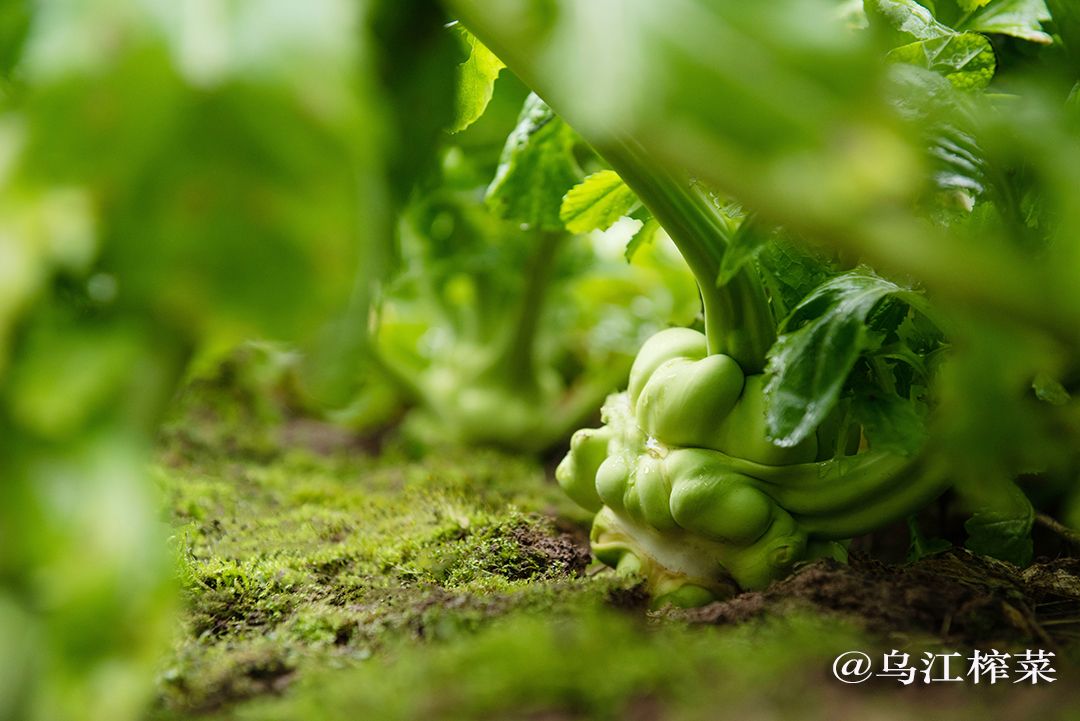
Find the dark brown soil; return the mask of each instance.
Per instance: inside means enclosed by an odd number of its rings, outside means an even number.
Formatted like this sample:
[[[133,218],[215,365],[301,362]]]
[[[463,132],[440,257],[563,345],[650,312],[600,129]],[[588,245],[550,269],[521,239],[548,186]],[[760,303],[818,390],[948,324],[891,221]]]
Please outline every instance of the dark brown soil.
[[[1056,648],[1080,637],[1080,559],[1062,559],[1038,562],[1025,570],[957,548],[907,565],[890,565],[855,555],[848,566],[827,560],[810,563],[789,577],[762,591],[743,593],[731,599],[691,610],[665,612],[670,615],[701,623],[728,624],[805,609],[841,615],[880,635],[913,634],[953,642],[990,646],[1038,642],[1043,648]]]

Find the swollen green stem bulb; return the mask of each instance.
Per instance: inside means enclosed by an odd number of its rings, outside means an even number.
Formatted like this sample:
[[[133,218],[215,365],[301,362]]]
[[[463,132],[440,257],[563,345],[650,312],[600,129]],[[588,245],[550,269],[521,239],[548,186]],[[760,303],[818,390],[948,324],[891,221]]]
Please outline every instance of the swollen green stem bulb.
[[[688,329],[668,329],[652,337],[642,348],[630,374],[629,391],[609,396],[602,412],[604,427],[578,431],[556,473],[557,481],[576,502],[596,514],[591,537],[594,553],[604,563],[645,578],[657,603],[695,605],[745,589],[760,588],[788,574],[797,563],[824,556],[847,559],[843,540],[909,515],[945,489],[945,473],[921,460],[877,453],[819,459],[819,447],[830,454],[836,446],[836,429],[827,426],[794,447],[778,447],[765,436],[763,375],[745,375],[737,362],[725,355],[707,353],[705,335]]]

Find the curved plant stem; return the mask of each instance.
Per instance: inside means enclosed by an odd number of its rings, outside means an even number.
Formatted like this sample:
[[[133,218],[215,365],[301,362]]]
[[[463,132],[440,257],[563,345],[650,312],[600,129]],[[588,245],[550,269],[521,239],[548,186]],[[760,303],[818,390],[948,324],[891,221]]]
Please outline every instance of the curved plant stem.
[[[662,165],[651,160],[645,150],[628,139],[610,147],[602,146],[597,148],[664,228],[688,264],[697,281],[702,298],[709,353],[725,353],[734,358],[748,375],[763,371],[767,352],[776,338],[775,321],[760,280],[752,267],[745,266],[727,283],[721,286],[717,281],[722,260],[730,234],[726,220],[712,202],[686,179],[675,176]]]

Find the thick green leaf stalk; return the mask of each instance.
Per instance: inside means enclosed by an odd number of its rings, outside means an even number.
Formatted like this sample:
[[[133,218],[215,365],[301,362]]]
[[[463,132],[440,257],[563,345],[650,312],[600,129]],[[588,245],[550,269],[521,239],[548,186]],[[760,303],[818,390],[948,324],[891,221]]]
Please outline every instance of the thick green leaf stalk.
[[[645,577],[656,602],[693,606],[746,589],[760,588],[789,573],[797,562],[823,557],[846,559],[844,540],[908,515],[940,494],[947,483],[944,469],[923,459],[873,452],[843,455],[857,450],[858,437],[845,437],[837,422],[825,422],[812,437],[784,449],[769,442],[764,429],[763,374],[746,375],[729,355],[709,354],[704,334],[676,327],[656,334],[643,346],[632,368],[628,391],[610,396],[603,409],[603,428],[579,430],[573,437],[570,451],[556,470],[557,481],[578,504],[596,513],[591,538],[594,554],[606,564]]]

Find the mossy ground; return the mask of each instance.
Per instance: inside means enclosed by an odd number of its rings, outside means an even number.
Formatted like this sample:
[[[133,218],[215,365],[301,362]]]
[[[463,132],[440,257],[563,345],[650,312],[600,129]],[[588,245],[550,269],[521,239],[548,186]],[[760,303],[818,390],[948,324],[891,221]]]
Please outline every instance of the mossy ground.
[[[431,451],[419,457],[392,443],[376,450],[330,428],[264,417],[228,396],[208,407],[187,408],[167,430],[155,469],[177,553],[185,609],[174,647],[162,664],[152,720],[345,721],[355,719],[632,719],[900,719],[945,713],[952,718],[1078,718],[1075,667],[1059,667],[1060,683],[1039,686],[948,684],[899,688],[891,680],[850,687],[831,678],[831,663],[839,652],[859,649],[875,654],[897,646],[919,657],[924,650],[972,652],[978,639],[867,624],[867,607],[846,609],[843,597],[800,604],[743,596],[737,605],[702,614],[650,611],[632,581],[585,563],[586,518],[564,499],[540,462],[489,451]],[[817,569],[802,585],[837,571]]]

